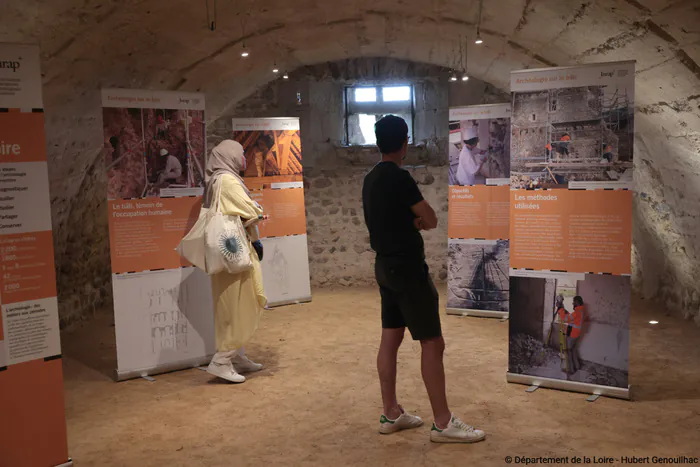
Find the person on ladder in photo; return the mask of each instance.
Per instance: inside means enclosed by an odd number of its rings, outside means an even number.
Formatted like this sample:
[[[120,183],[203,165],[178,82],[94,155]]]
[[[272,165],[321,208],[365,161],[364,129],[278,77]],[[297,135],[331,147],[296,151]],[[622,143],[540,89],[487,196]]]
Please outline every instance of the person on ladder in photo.
[[[170,154],[168,150],[164,148],[162,148],[159,153],[161,158],[166,158],[165,168],[159,173],[156,185],[161,187],[167,183],[175,183],[182,175],[182,165],[178,158]]]
[[[401,168],[408,149],[408,124],[398,116],[382,117],[375,125],[377,144],[381,153],[381,160],[364,179],[362,194],[364,217],[369,233],[371,247],[376,252],[375,275],[380,290],[382,331],[377,362],[384,411],[380,418],[379,433],[386,434],[423,425],[422,419],[405,411],[399,403],[396,394],[397,354],[407,327],[414,340],[421,341],[421,372],[435,419],[430,434],[430,441],[444,443],[470,443],[485,439],[484,432],[464,423],[451,412],[447,400],[443,358],[445,343],[442,335],[439,311],[439,297],[425,261],[424,244],[420,231],[437,228],[437,217],[433,209],[424,199],[415,181],[407,171]]]
[[[212,291],[214,307],[215,338],[217,351],[207,369],[210,374],[234,383],[242,383],[247,379],[240,373],[260,371],[264,365],[252,361],[246,356],[244,346],[252,337],[258,327],[263,310],[267,303],[264,292],[260,262],[263,257],[263,249],[256,226],[252,225],[246,229],[251,248],[252,269],[236,274],[221,272],[211,276]],[[224,140],[213,149],[207,161],[206,170],[204,207],[208,208],[212,206],[217,192],[220,188],[219,208],[223,214],[229,216],[239,216],[244,223],[257,219],[264,219],[261,206],[252,199],[242,177],[246,167],[243,147],[238,142],[231,140]]]
[[[581,368],[577,345],[581,334],[584,318],[584,303],[582,297],[576,296],[573,301],[574,303],[574,309],[566,318],[566,347],[567,369],[569,374],[573,374],[580,370]]]

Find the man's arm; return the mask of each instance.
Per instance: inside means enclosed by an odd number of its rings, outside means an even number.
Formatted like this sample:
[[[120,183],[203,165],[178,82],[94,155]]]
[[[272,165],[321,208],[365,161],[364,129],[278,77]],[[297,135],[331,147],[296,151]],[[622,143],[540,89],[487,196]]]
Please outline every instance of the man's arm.
[[[425,199],[410,207],[417,218],[416,225],[420,230],[431,230],[437,227],[438,221],[435,211],[433,209]]]

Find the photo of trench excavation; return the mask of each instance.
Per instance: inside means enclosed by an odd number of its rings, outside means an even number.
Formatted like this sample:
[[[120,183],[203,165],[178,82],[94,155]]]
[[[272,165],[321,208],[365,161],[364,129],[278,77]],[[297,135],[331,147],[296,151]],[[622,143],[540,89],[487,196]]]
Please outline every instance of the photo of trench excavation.
[[[561,278],[511,277],[510,282],[511,305],[510,309],[509,368],[510,373],[544,377],[606,386],[628,388],[629,341],[630,277],[588,274],[583,281],[563,274]]]
[[[103,108],[103,120],[106,154],[106,169],[108,177],[108,199],[140,198],[160,196],[161,190],[166,189],[174,190],[200,187],[204,186],[205,152],[205,128],[203,111],[163,109],[115,108]]]
[[[464,185],[463,181],[458,179],[457,175],[460,163],[472,168],[473,185],[485,185],[487,179],[499,179],[508,178],[510,173],[510,120],[506,118],[494,118],[457,121],[450,121],[449,126],[450,135],[449,140],[449,185]],[[477,147],[467,153],[465,149],[465,142],[474,137],[480,138]],[[474,158],[471,163],[467,163],[466,157]]]
[[[560,89],[513,93],[511,149],[512,157],[511,188],[567,188],[568,182],[615,182],[632,180],[633,159],[634,113],[633,90],[622,86],[585,86]]]
[[[455,309],[500,311],[507,312],[509,308],[509,242],[505,240],[499,240],[491,244],[477,244],[450,242],[448,252],[448,284],[447,307]]]

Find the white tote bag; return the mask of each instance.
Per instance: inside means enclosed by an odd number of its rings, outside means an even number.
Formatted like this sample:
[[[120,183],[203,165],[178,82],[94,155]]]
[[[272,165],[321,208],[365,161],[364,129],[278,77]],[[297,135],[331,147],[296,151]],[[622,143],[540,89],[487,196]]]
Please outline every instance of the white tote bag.
[[[252,266],[248,237],[242,222],[239,216],[230,216],[222,214],[220,200],[222,184],[219,180],[216,195],[213,203],[209,209],[202,209],[198,220],[190,231],[183,239],[177,249],[180,254],[193,264],[211,275],[223,272],[235,274],[249,270]]]

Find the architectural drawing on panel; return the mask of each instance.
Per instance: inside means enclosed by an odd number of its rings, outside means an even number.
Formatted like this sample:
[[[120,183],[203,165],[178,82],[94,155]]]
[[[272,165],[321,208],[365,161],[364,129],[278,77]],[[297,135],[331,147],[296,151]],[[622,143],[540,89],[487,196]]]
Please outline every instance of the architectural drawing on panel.
[[[147,289],[142,289],[142,297],[144,308],[148,310],[151,326],[152,348],[153,354],[165,349],[178,350],[186,348],[188,344],[187,337],[189,324],[186,314],[182,312],[187,302],[187,286],[169,288],[163,287]]]
[[[289,286],[289,275],[288,270],[289,264],[281,248],[277,245],[275,245],[273,254],[270,262],[271,272],[275,280],[282,290],[288,290]]]

